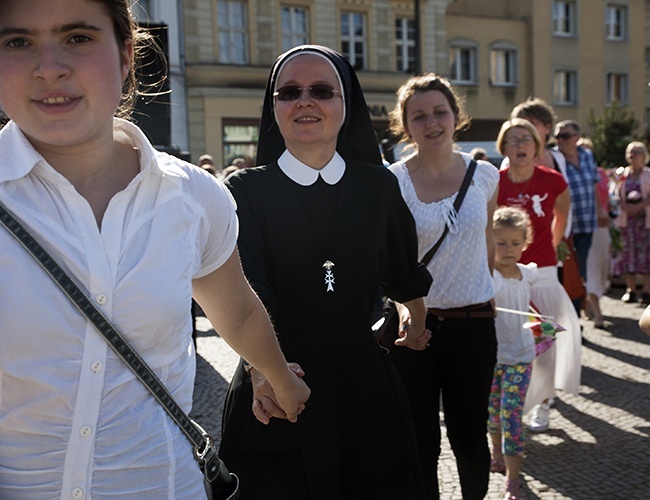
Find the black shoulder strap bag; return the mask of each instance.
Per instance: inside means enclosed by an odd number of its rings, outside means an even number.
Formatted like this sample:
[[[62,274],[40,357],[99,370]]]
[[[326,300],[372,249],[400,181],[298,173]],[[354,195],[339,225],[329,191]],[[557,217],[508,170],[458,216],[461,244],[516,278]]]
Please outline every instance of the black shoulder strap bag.
[[[395,347],[394,342],[398,337],[399,327],[397,310],[392,299],[386,299],[382,316],[383,322],[373,327],[374,334],[375,338],[380,345],[389,350]],[[467,169],[457,196],[453,205],[456,212],[458,212],[461,206],[472,180],[477,165],[476,161],[472,159]],[[442,244],[449,231],[449,227],[446,224],[442,234],[433,246],[423,257],[421,262],[426,266],[432,259]]]
[[[86,295],[72,279],[18,220],[0,202],[0,222],[41,266],[85,317],[89,320],[100,334],[104,337],[111,347],[163,407],[194,447],[194,456],[204,475],[206,492],[210,500],[236,500],[239,496],[239,481],[236,475],[231,474],[218,456],[213,439],[199,424],[189,418],[176,402],[162,383],[151,369],[115,328],[93,304]]]

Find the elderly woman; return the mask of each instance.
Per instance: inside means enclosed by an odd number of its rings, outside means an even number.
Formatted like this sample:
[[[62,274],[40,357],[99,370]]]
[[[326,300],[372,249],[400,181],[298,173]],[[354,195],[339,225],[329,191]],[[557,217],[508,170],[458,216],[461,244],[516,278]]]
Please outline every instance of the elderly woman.
[[[624,247],[612,264],[612,276],[625,276],[626,291],[621,300],[625,302],[636,302],[638,298],[636,291],[636,274],[643,274],[643,284],[641,301],[646,304],[650,304],[650,207],[650,169],[646,165],[650,159],[650,155],[644,143],[634,141],[627,145],[626,152],[626,159],[629,163],[615,189],[620,206],[620,213],[615,222],[621,230]]]
[[[242,498],[285,498],[306,499],[359,498],[387,499],[424,497],[418,466],[413,426],[404,390],[399,378],[371,333],[371,314],[379,286],[395,300],[407,304],[411,317],[409,333],[398,341],[402,348],[424,349],[430,337],[424,326],[426,314],[423,299],[431,283],[431,276],[417,261],[416,227],[393,175],[384,167],[358,80],[351,65],[336,52],[321,46],[300,46],[280,56],[273,67],[268,82],[261,121],[257,160],[260,166],[235,173],[226,181],[237,203],[240,226],[239,242],[245,274],[269,311],[286,357],[299,363],[312,390],[309,407],[294,424],[283,420],[272,399],[261,374],[254,368],[247,371],[242,361],[230,387],[225,411],[221,453],[231,470],[241,476]]]

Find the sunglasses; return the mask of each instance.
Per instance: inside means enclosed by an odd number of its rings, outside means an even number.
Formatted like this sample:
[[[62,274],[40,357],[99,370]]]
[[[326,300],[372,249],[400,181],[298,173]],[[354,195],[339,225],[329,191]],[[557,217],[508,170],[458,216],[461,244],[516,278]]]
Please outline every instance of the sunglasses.
[[[557,139],[567,140],[571,138],[575,137],[579,134],[563,133],[558,133],[560,134],[556,134],[555,137]]]
[[[294,85],[285,86],[277,89],[273,94],[274,97],[281,101],[293,101],[298,100],[301,96],[303,91],[308,91],[311,98],[319,101],[330,100],[336,96],[340,96],[341,92],[326,84],[318,84],[308,87],[301,87]]]

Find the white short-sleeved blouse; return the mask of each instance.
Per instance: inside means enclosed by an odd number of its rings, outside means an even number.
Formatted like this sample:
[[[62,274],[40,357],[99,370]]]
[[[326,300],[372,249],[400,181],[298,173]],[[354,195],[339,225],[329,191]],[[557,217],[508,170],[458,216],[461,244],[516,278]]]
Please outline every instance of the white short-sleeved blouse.
[[[495,322],[498,343],[497,364],[512,365],[519,363],[532,363],[535,358],[535,341],[531,330],[522,326],[530,319],[526,316],[506,312],[498,311]],[[526,265],[517,263],[522,275],[522,279],[504,278],[498,270],[494,270],[495,292],[495,300],[496,306],[516,311],[528,312],[531,299],[531,288],[537,280],[537,266],[534,262]]]
[[[4,229],[0,228],[0,471],[0,498],[101,498],[110,494],[125,498],[200,498],[205,494],[189,442],[141,384],[37,264]],[[88,202],[37,153],[12,121],[0,133],[0,201],[30,228],[36,237],[87,291],[90,297],[156,372],[186,412],[191,409],[195,368],[190,311],[192,280],[218,269],[234,251],[238,231],[233,201],[227,190],[209,174],[176,158],[155,151],[137,126],[116,118],[116,132],[127,135],[139,152],[141,171],[124,190],[114,196],[105,213],[100,231]]]
[[[453,203],[458,193],[437,202],[426,203],[419,200],[404,161],[399,161],[388,167],[397,176],[402,194],[415,219],[419,242],[419,258],[421,259],[442,234],[445,224],[451,226],[445,240],[432,260],[427,266],[433,277],[433,283],[425,300],[425,306],[446,309],[482,303],[492,300],[494,288],[488,263],[485,233],[488,222],[487,218],[487,206],[494,193],[499,181],[499,172],[491,163],[479,161],[470,186],[458,214],[457,222],[454,222],[454,212]],[[464,153],[459,153],[468,166],[472,157]]]

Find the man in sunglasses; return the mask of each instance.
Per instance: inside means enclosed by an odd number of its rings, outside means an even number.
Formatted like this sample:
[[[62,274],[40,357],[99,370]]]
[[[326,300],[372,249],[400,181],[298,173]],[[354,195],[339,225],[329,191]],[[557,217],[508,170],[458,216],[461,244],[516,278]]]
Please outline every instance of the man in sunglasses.
[[[596,162],[592,152],[588,149],[577,145],[578,141],[581,136],[581,127],[579,123],[573,120],[563,120],[556,125],[554,136],[557,140],[558,148],[563,154],[566,159],[567,169],[567,177],[571,196],[572,216],[572,236],[578,259],[580,275],[586,282],[586,275],[587,259],[593,236],[598,226],[598,220],[602,218],[607,219],[608,215],[607,210],[603,207],[597,194],[596,185],[599,181]],[[581,299],[573,301],[578,315],[580,315]]]

